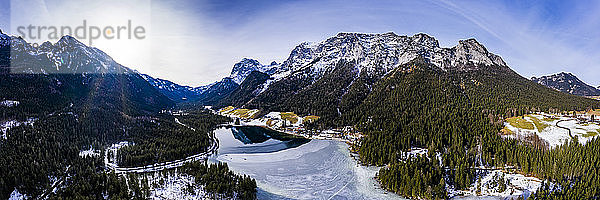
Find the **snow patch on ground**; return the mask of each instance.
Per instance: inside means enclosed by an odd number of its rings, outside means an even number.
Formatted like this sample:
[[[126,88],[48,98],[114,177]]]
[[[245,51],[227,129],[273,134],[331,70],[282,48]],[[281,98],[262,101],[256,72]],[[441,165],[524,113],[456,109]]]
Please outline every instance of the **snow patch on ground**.
[[[117,154],[119,149],[126,146],[133,145],[135,145],[134,144],[127,141],[121,141],[121,142],[113,144],[109,147],[106,149],[104,159],[105,165],[109,166],[107,167],[115,168],[118,166],[117,163]]]
[[[93,149],[91,145],[90,144],[90,148],[87,150],[82,150],[79,152],[79,156],[83,158],[88,157],[99,157],[100,155],[100,151],[98,150]]]
[[[403,160],[407,160],[407,159],[419,156],[427,156],[428,154],[428,149],[419,148],[413,147],[410,151],[406,152],[403,151],[401,154],[401,159]]]
[[[0,122],[0,130],[2,133],[1,137],[5,139],[7,138],[7,131],[12,128],[22,125],[33,125],[34,123],[37,119],[35,118],[30,118],[26,120],[28,121],[21,122],[14,120],[4,121],[6,122]]]
[[[20,103],[19,101],[9,100],[3,100],[5,101],[0,101],[0,106],[9,107],[14,107],[19,105]]]
[[[169,173],[166,177],[158,173],[154,173],[149,177],[147,178],[148,184],[151,188],[150,199],[207,199],[209,196],[203,191],[201,187],[194,187],[195,183],[195,178],[187,174],[181,173]]]
[[[29,199],[29,197],[20,193],[16,188],[15,188],[11,194],[10,195],[9,200],[18,200]]]
[[[498,170],[492,171],[484,171],[478,175],[478,180],[470,187],[468,191],[459,191],[449,190],[449,195],[455,199],[503,199],[518,198],[519,196],[528,197],[540,188],[543,180],[533,177],[529,177],[519,174],[508,173]]]
[[[548,126],[540,132],[536,127],[532,130],[524,129],[515,127],[506,121],[505,127],[514,133],[513,135],[506,135],[503,137],[512,138],[519,138],[535,134],[540,138],[547,142],[551,148],[564,144],[572,139],[571,138],[568,131],[557,126],[557,124],[563,127],[565,127],[571,130],[573,137],[577,137],[579,142],[582,144],[586,144],[590,140],[600,134],[600,124],[597,122],[593,123],[587,122],[579,122],[577,118],[542,113],[538,113],[522,117],[527,121],[531,122],[537,118],[541,124],[542,123]],[[588,119],[587,115],[581,118]]]

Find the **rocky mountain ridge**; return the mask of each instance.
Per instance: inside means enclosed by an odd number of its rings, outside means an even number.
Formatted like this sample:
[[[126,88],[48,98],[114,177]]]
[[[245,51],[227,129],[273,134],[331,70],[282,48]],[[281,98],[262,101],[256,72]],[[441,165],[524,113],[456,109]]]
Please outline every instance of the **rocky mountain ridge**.
[[[589,85],[585,83],[571,73],[562,72],[560,73],[544,76],[538,77],[532,77],[531,80],[535,82],[553,89],[563,92],[579,96],[600,96],[600,89]]]

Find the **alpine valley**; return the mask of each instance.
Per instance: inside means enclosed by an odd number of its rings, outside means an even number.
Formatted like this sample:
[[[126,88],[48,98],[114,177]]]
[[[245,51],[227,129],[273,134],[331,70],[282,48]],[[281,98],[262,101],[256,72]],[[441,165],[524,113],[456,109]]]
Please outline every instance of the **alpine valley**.
[[[421,33],[411,36],[401,36],[390,32],[373,34],[357,33],[340,33],[318,43],[301,43],[293,49],[286,60],[264,64],[247,57],[234,65],[230,76],[208,85],[194,88],[142,74],[119,64],[103,52],[66,35],[55,44],[47,42],[35,48],[19,37],[0,34],[0,101],[2,136],[0,140],[0,194],[2,198],[68,199],[86,197],[94,199],[180,199],[184,198],[235,199],[273,198],[282,199],[356,199],[405,198],[424,199],[477,198],[590,199],[600,198],[600,144],[599,101],[581,96],[595,96],[592,92],[598,90],[576,79],[545,77],[529,80],[514,72],[501,57],[492,53],[475,39],[460,40],[454,47],[442,47],[434,37]],[[338,179],[365,168],[376,170],[366,180],[376,179],[376,184],[363,184],[362,178]],[[340,162],[350,167],[346,174],[332,173],[342,169]],[[361,185],[373,189],[364,193]]]

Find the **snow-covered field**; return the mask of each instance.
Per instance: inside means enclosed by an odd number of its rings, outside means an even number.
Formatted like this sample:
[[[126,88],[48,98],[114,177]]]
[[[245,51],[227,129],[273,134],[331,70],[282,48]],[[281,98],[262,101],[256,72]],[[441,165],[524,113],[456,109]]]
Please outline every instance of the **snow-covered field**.
[[[527,122],[533,124],[533,128],[529,129],[521,127],[516,127],[507,121],[504,126],[514,134],[506,135],[504,137],[516,138],[523,137],[534,134],[548,143],[550,147],[555,147],[563,144],[571,140],[567,130],[559,127],[560,126],[570,129],[573,137],[577,137],[579,142],[583,144],[600,134],[600,125],[598,122],[592,123],[585,122],[580,124],[576,118],[540,113],[539,114],[535,114],[523,116],[523,119]],[[534,123],[535,120],[538,124]],[[538,125],[542,125],[539,128]]]
[[[478,175],[478,180],[470,187],[468,191],[458,191],[450,190],[449,192],[453,199],[517,199],[520,195],[526,198],[539,189],[542,183],[540,179],[533,177],[527,177],[520,174],[508,173],[498,170],[492,171],[481,171]]]
[[[233,152],[226,146],[227,142],[221,143],[219,154],[212,158],[213,162],[219,161],[228,163],[229,167],[236,172],[246,174],[256,179],[259,188],[258,199],[391,199],[403,199],[397,195],[382,190],[374,178],[379,169],[375,167],[367,167],[359,165],[351,156],[345,143],[332,140],[312,140],[307,143],[298,147],[271,153],[264,153],[246,154]],[[230,130],[222,128],[214,132],[220,141],[227,140],[226,134],[232,134]],[[221,149],[227,149],[225,153]]]

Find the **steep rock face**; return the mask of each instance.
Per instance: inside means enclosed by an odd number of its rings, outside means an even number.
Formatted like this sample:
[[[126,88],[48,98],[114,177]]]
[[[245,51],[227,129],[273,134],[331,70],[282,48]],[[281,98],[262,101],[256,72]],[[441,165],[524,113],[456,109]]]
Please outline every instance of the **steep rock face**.
[[[582,96],[600,96],[600,89],[595,88],[585,83],[571,73],[560,72],[562,73],[544,76],[537,78],[533,76],[531,80],[535,82],[553,89],[563,92],[575,95]]]
[[[439,46],[439,42],[434,38],[425,34],[417,34],[411,37],[405,36],[399,36],[391,32],[382,34],[341,33],[322,42],[318,43],[303,43],[297,46],[291,53],[287,60],[284,61],[277,73],[294,72],[306,66],[310,63],[314,63],[319,72],[325,71],[338,61],[342,59],[355,61],[357,66],[362,71],[372,71],[383,70],[388,71],[408,62],[418,57],[422,57],[429,62],[443,69],[450,69],[467,65],[476,65],[480,64],[489,65],[497,65],[506,66],[505,62],[498,56],[491,53],[474,39],[459,41],[458,45],[452,48],[443,48]]]

